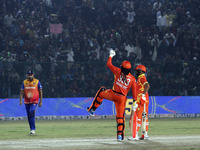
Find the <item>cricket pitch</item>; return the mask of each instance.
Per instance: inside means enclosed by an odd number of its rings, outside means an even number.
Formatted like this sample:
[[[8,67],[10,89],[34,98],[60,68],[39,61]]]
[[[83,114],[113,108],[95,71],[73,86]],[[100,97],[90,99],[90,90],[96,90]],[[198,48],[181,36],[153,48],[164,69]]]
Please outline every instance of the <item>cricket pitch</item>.
[[[22,140],[12,140],[0,141],[0,150],[37,150],[35,149],[44,150],[113,150],[123,149],[126,150],[146,150],[144,149],[153,150],[180,150],[193,149],[197,150],[198,149],[200,150],[200,136],[162,136],[158,137],[154,136],[155,137],[150,137],[150,139],[149,140],[137,141],[131,141],[127,140],[127,136],[121,143],[114,138],[69,138],[63,139],[65,138],[59,139],[44,139]],[[36,136],[38,135],[33,135]]]

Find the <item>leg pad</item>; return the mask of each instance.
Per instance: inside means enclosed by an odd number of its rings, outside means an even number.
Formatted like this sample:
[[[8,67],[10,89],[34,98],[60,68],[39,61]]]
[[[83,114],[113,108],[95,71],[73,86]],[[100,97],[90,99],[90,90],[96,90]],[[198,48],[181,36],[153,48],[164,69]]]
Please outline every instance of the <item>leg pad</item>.
[[[125,129],[124,116],[123,118],[117,117],[116,116],[117,126],[117,135],[122,135],[122,139],[124,139],[124,129]]]
[[[96,105],[95,104],[97,104],[97,106],[101,105],[102,103],[103,102],[99,102],[98,99],[102,99],[99,95],[101,92],[106,90],[106,89],[103,85],[97,92],[95,96],[92,104],[88,110],[92,109],[94,111],[98,108],[94,106]]]

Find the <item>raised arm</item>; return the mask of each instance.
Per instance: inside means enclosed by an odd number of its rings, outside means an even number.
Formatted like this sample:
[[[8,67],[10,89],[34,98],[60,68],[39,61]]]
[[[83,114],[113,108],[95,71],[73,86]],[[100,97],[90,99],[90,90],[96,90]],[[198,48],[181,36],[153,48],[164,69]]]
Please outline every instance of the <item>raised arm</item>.
[[[108,60],[107,61],[107,67],[113,72],[114,72],[116,67],[114,65],[113,67],[112,60],[112,56],[113,58],[116,54],[115,51],[111,49],[109,53],[110,53],[109,56]]]

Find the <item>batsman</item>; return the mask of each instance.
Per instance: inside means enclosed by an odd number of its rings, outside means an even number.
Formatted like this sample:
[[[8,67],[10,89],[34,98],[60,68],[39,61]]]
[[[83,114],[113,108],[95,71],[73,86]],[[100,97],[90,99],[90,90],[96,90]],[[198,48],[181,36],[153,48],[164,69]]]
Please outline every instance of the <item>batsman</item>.
[[[125,106],[127,99],[127,97],[126,97],[131,87],[132,91],[132,95],[134,100],[136,99],[136,80],[134,76],[130,73],[131,67],[131,63],[128,61],[123,61],[120,68],[116,67],[112,64],[112,57],[116,55],[115,51],[111,49],[109,57],[107,61],[107,67],[111,70],[114,75],[114,81],[113,88],[111,89],[106,89],[105,87],[101,87],[96,94],[92,103],[90,107],[88,107],[88,111],[90,114],[90,115],[94,116],[95,111],[102,103],[103,99],[105,99],[113,101],[115,105],[116,112],[117,132],[117,139],[118,141],[122,141],[124,139],[125,121]]]
[[[147,80],[145,75],[146,71],[146,67],[143,65],[138,65],[135,70],[136,70],[137,81],[136,84],[137,94],[137,98],[135,103],[133,103],[133,108],[130,119],[130,124],[132,124],[131,128],[132,134],[132,136],[127,140],[143,140],[148,139],[148,124],[149,126],[148,117],[148,112],[149,98],[148,93],[150,86]],[[138,137],[138,133],[140,129],[141,128],[142,133],[140,138]]]

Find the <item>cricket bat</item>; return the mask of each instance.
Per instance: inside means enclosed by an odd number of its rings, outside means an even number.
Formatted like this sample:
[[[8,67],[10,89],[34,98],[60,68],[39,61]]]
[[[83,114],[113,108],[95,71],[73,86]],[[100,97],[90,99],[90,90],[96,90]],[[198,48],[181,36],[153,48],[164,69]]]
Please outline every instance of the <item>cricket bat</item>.
[[[143,136],[145,134],[146,130],[146,102],[144,105],[144,109],[142,115],[142,124],[141,129]]]
[[[131,134],[133,131],[133,121],[134,117],[135,113],[134,115],[134,110],[132,110],[131,113],[129,123],[129,127]]]
[[[135,137],[136,133],[136,120],[137,114],[136,116],[136,111],[132,110],[131,113],[129,122],[129,126],[130,132],[131,132],[133,137]]]

